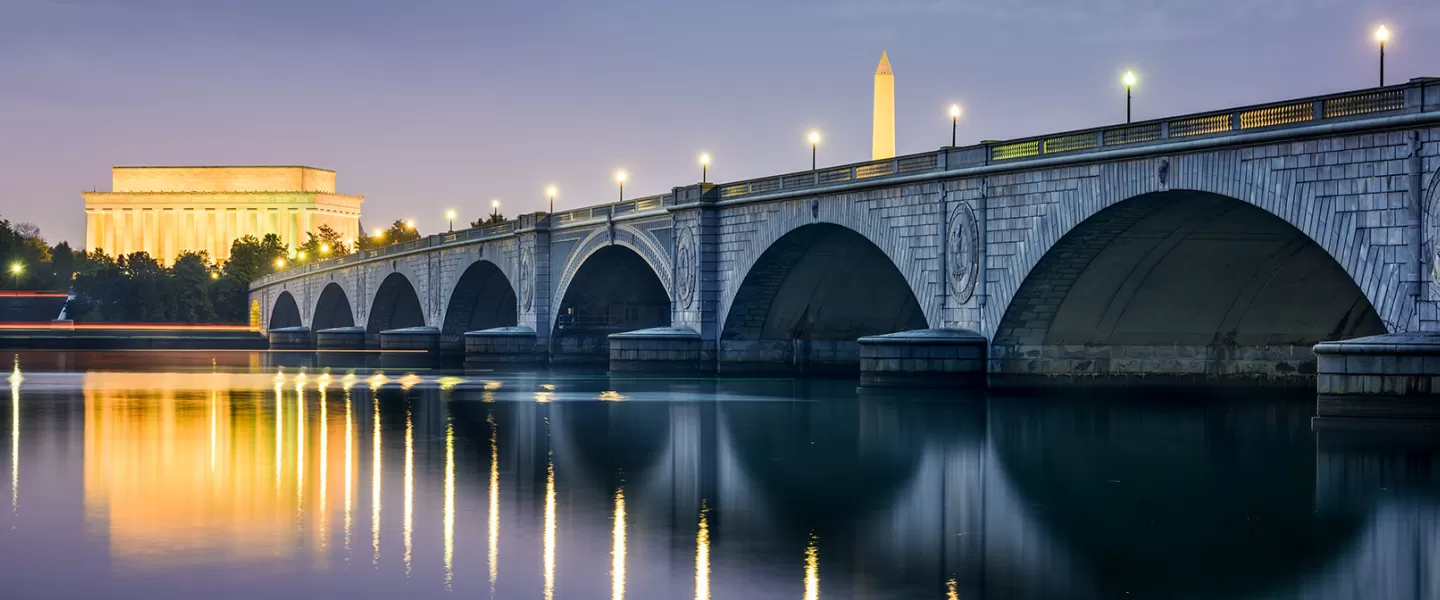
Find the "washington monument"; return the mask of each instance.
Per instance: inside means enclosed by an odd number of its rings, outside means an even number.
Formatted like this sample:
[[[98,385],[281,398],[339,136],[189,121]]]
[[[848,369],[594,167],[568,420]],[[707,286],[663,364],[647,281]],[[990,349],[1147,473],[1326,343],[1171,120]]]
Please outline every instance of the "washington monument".
[[[872,151],[872,160],[886,159],[895,157],[894,100],[894,76],[886,53],[882,51],[881,57],[874,76],[874,97]]]

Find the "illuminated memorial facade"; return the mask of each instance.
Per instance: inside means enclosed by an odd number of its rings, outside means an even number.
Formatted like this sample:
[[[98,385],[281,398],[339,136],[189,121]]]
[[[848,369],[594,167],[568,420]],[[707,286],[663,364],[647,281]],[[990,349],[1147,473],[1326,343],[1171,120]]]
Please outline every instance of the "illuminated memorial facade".
[[[272,232],[293,250],[324,224],[347,238],[358,237],[362,197],[336,194],[336,172],[301,166],[220,166],[212,167],[113,167],[111,192],[83,192],[87,220],[86,250],[102,249],[106,254],[120,255],[143,251],[167,265],[183,251],[206,251],[213,260],[227,260],[232,240],[248,235],[261,237]]]

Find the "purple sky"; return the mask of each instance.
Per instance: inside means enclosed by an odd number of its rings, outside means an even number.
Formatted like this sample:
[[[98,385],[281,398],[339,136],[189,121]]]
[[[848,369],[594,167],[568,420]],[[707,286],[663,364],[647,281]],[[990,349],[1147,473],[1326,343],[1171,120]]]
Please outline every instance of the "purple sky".
[[[112,165],[301,164],[337,170],[339,192],[366,195],[366,226],[412,216],[427,233],[444,227],[443,211],[454,206],[468,222],[499,198],[507,215],[544,209],[544,185],[558,185],[557,210],[612,201],[617,196],[611,174],[619,166],[629,169],[628,198],[699,181],[698,152],[712,153],[711,181],[736,180],[809,168],[808,128],[822,130],[821,165],[869,159],[872,73],[881,51],[888,50],[896,75],[897,149],[901,154],[931,150],[949,142],[948,104],[962,103],[961,144],[1082,128],[1123,121],[1122,71],[1138,72],[1134,115],[1140,119],[1373,86],[1377,77],[1373,28],[1382,21],[1391,29],[1386,81],[1440,75],[1440,3],[1435,0],[850,0],[733,1],[656,0],[509,2],[493,0],[0,0],[0,217],[38,223],[50,241],[83,242],[82,190],[108,190]]]

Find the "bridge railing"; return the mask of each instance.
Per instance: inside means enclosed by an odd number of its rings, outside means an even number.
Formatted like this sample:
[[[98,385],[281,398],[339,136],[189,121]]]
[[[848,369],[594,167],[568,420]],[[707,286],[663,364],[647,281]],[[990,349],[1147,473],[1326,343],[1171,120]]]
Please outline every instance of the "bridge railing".
[[[999,164],[1007,164],[1186,140],[1199,139],[1398,114],[1440,111],[1440,78],[1419,78],[1404,84],[1087,129],[1002,141],[986,141],[972,146],[943,148],[937,151],[715,185],[714,192],[722,202],[794,190]],[[294,266],[285,271],[260,278],[255,284],[265,284],[281,276],[288,277],[366,260],[458,242],[488,239],[512,234],[519,229],[519,221],[513,221],[445,233],[341,257]],[[549,226],[559,227],[662,210],[669,206],[700,201],[699,193],[688,193],[683,197],[670,193],[569,210],[549,216]]]
[[[1003,141],[987,141],[972,146],[944,148],[937,151],[716,185],[718,198],[723,201],[814,187],[1003,163],[1008,164],[1062,155],[1079,154],[1263,130],[1299,127],[1317,123],[1364,118],[1391,114],[1440,110],[1440,102],[1433,99],[1440,90],[1440,79],[1419,79],[1405,84],[1215,111]]]

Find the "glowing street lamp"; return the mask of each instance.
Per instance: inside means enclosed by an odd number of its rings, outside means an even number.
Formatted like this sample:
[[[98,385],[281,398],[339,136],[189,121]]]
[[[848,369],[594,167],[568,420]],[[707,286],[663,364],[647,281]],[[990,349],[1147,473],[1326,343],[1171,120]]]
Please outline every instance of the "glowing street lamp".
[[[453,223],[456,217],[456,211],[452,209],[446,211],[445,215],[447,220],[449,223],[449,231],[453,233]]]
[[[623,203],[624,197],[623,190],[627,175],[626,170],[616,170],[615,178],[619,186],[619,198]]]
[[[286,263],[285,258],[277,258],[274,263],[277,269],[283,269]]]
[[[708,166],[710,162],[710,155],[707,153],[702,153],[699,158],[699,161],[702,167],[702,184],[707,182],[708,172]]]
[[[307,253],[303,251],[301,251],[297,253],[297,257],[299,261],[304,261],[307,257]]]
[[[500,203],[499,199],[492,199],[492,220],[498,220]]]
[[[1379,42],[1380,56],[1379,70],[1380,86],[1384,87],[1384,70],[1385,44],[1389,38],[1389,33],[1387,29],[1384,25],[1380,25],[1377,29],[1374,34],[1375,39]]]
[[[18,284],[20,277],[23,273],[24,269],[24,265],[20,262],[16,262],[11,265],[10,269],[15,288],[18,292]]]
[[[1136,77],[1133,71],[1127,71],[1123,76],[1122,81],[1126,89],[1126,123],[1131,123],[1131,90],[1136,82]]]
[[[328,243],[322,243],[319,250],[322,255],[326,255],[330,253],[331,249]]]
[[[958,120],[962,113],[961,107],[957,104],[952,104],[949,109],[949,114],[952,119],[952,140],[951,147],[955,147],[956,145],[958,125]]]
[[[416,226],[414,219],[408,219],[405,223],[405,228],[408,230],[415,230]]]
[[[380,228],[375,228],[372,233],[372,238],[377,241],[383,239],[386,231]]]
[[[551,185],[546,188],[546,193],[548,197],[549,201],[549,214],[554,214],[554,199],[557,193],[557,189],[555,185]]]
[[[219,273],[211,271],[209,275],[211,280],[218,280],[219,278]]]
[[[812,171],[816,170],[817,162],[818,144],[820,140],[820,132],[813,130],[808,135],[808,140],[812,146]]]

